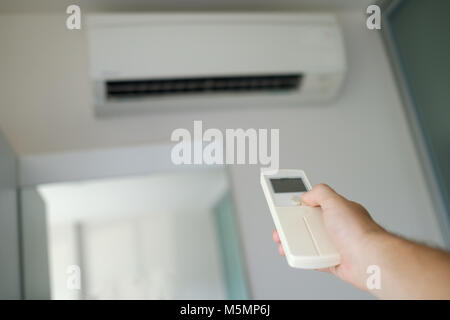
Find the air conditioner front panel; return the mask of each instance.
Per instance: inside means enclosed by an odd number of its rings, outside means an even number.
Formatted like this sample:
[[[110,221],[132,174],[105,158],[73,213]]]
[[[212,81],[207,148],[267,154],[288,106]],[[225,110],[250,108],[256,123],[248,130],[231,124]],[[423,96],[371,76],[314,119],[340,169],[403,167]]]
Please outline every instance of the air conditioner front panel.
[[[344,78],[346,69],[345,54],[341,33],[334,16],[325,14],[206,14],[142,14],[96,15],[88,17],[88,33],[90,57],[90,72],[94,94],[94,103],[97,114],[111,114],[136,110],[187,110],[197,107],[213,107],[263,105],[297,105],[304,102],[327,101],[336,95]],[[291,79],[285,83],[282,79]]]
[[[170,19],[152,21],[152,16],[136,25],[112,24],[113,16],[109,25],[105,20],[104,25],[98,25],[90,31],[91,65],[92,78],[97,79],[147,78],[152,77],[159,78],[168,77],[254,74],[305,72],[341,71],[344,57],[336,48],[342,45],[340,34],[333,23],[307,23],[301,20],[285,20],[276,17],[263,21],[250,15],[237,21],[234,20],[214,22],[210,16],[207,20],[185,21],[181,20],[175,23]]]

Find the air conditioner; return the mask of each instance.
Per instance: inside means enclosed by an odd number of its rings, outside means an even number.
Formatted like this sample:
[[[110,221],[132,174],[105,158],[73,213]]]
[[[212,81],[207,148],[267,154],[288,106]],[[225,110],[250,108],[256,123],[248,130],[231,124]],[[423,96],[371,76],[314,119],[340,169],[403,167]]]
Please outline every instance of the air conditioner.
[[[139,110],[191,110],[195,108],[215,108],[227,106],[243,107],[252,106],[297,106],[302,104],[327,101],[336,96],[343,81],[346,69],[345,53],[341,31],[334,16],[327,14],[261,14],[227,13],[177,14],[160,13],[156,14],[123,14],[91,15],[87,19],[90,61],[90,68],[96,113],[102,115]]]

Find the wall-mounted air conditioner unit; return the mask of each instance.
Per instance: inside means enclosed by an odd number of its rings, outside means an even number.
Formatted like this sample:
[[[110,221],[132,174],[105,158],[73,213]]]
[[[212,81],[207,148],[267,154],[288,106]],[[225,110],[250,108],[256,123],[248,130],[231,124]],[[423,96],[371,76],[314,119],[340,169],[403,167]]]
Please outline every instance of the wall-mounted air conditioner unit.
[[[295,106],[307,103],[327,101],[336,96],[346,71],[345,53],[341,32],[334,16],[326,14],[248,14],[235,13],[218,14],[117,14],[88,16],[88,30],[90,57],[90,72],[92,81],[96,114],[103,114],[141,110],[188,110],[199,107],[210,108],[229,106],[243,107],[268,105],[276,107],[284,105]]]

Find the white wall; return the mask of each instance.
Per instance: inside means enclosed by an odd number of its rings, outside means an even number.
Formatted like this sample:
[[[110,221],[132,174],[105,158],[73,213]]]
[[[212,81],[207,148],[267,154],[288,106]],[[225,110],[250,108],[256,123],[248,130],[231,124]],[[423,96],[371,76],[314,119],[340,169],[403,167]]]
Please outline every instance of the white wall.
[[[342,94],[336,102],[325,106],[306,106],[289,109],[249,109],[171,114],[150,114],[146,116],[117,118],[105,120],[94,119],[87,72],[87,51],[84,31],[72,32],[64,29],[64,16],[7,16],[0,18],[1,61],[3,70],[0,79],[1,96],[0,123],[18,153],[25,154],[118,146],[167,141],[173,129],[180,127],[192,128],[192,120],[204,120],[204,127],[231,128],[280,128],[280,161],[283,168],[305,168],[313,183],[327,182],[345,195],[364,204],[376,219],[390,230],[417,239],[438,243],[442,241],[399,98],[383,48],[379,33],[365,29],[365,18],[362,11],[339,13],[348,52],[349,73]],[[277,255],[276,247],[271,240],[273,225],[258,182],[258,168],[251,166],[236,166],[231,168],[233,187],[253,298],[364,298],[370,297],[326,274],[288,269],[286,262]]]
[[[49,225],[53,222],[47,220],[48,249],[49,269],[50,287],[51,299],[68,300],[76,300],[82,297],[80,290],[70,289],[67,285],[69,277],[75,274],[66,272],[74,272],[70,269],[68,270],[69,266],[80,265],[77,249],[76,227],[72,220],[65,223],[60,223],[56,225]]]

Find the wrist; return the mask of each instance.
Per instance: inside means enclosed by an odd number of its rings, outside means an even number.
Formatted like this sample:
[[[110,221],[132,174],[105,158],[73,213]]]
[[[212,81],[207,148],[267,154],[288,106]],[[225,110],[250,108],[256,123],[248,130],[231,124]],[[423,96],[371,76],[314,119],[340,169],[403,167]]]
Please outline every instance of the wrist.
[[[371,256],[375,253],[379,251],[379,248],[384,247],[386,243],[390,241],[390,239],[393,235],[377,224],[375,227],[365,231],[360,237],[359,254],[366,257]]]
[[[390,281],[390,277],[388,272],[392,261],[396,259],[398,254],[399,254],[397,248],[401,239],[395,235],[381,228],[380,229],[369,233],[366,238],[365,251],[361,253],[362,257],[362,270],[364,273],[364,281],[363,279],[364,290],[379,298],[388,298],[389,296],[385,291],[387,286]]]
[[[371,288],[368,284],[368,280],[374,273],[377,269],[381,272],[384,251],[389,242],[390,242],[391,234],[382,228],[377,228],[364,233],[361,238],[354,253],[352,265],[353,265],[352,271],[354,282],[351,282],[360,289],[378,296],[377,292],[378,290]]]

